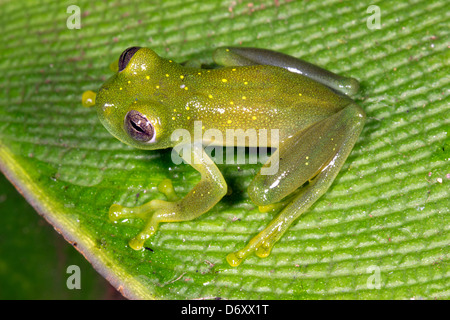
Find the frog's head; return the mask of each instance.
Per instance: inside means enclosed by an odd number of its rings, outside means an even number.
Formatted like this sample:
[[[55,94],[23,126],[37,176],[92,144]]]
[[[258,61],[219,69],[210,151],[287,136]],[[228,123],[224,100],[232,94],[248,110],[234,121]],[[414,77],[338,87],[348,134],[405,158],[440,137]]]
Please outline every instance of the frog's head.
[[[150,78],[160,68],[161,58],[149,48],[132,47],[127,49],[121,54],[118,64],[118,72],[104,83],[97,94],[95,103],[100,121],[110,133],[123,142],[132,146],[143,149],[158,149],[170,147],[169,133],[165,129],[164,108],[159,101],[149,100],[147,92],[153,81],[158,81]]]

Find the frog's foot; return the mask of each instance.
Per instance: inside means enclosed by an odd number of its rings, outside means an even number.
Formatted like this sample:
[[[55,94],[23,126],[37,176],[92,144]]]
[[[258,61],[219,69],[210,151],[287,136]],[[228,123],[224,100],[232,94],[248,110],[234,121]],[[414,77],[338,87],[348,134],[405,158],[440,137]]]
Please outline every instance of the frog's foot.
[[[157,231],[159,223],[162,221],[165,215],[174,210],[176,203],[162,200],[155,199],[141,206],[135,207],[126,207],[116,204],[112,205],[109,210],[109,217],[111,221],[116,221],[131,218],[139,218],[145,220],[147,222],[143,230],[135,237],[129,241],[129,246],[135,250],[140,250],[143,246],[145,241],[153,235]]]
[[[228,254],[226,259],[231,266],[235,267],[239,266],[242,261],[247,257],[254,252],[258,257],[263,258],[267,257],[270,253],[274,244],[279,238],[279,233],[276,228],[270,229],[266,228],[257,235],[257,236],[250,240],[248,244],[242,249],[238,251]]]
[[[173,201],[172,202],[180,200],[180,198],[176,193],[174,189],[173,185],[170,179],[163,179],[159,184],[157,188],[159,192],[163,193],[169,201]]]
[[[258,257],[263,258],[267,257],[270,253],[274,245],[284,232],[285,227],[281,228],[279,227],[285,224],[283,222],[277,224],[272,221],[271,224],[258,234],[257,236],[250,240],[248,244],[242,249],[233,253],[228,254],[226,259],[231,266],[235,267],[239,266],[242,261],[247,257],[254,252]],[[258,206],[260,213],[276,212],[285,207],[290,200],[285,200],[280,202],[272,204]]]
[[[159,223],[165,220],[165,217],[175,211],[179,198],[176,194],[170,179],[164,179],[158,186],[159,191],[165,194],[165,195],[169,201],[167,201],[156,199],[137,207],[126,207],[116,204],[112,205],[109,210],[109,219],[112,221],[117,221],[130,218],[139,218],[147,221],[146,225],[142,231],[135,237],[129,241],[129,246],[135,250],[138,250],[142,248],[146,240],[152,236],[157,230]]]

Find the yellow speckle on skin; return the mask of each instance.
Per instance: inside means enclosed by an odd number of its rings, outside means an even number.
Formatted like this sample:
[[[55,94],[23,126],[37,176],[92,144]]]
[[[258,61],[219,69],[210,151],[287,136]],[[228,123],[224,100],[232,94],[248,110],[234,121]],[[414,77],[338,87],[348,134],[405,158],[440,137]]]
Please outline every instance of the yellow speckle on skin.
[[[186,110],[190,110],[190,107],[188,106],[187,105]]]
[[[236,71],[235,67],[234,69],[233,67],[232,71]]]
[[[188,87],[183,88],[186,90],[188,90]]]
[[[245,80],[244,85],[247,85],[249,83],[246,81]]]
[[[256,120],[256,116],[252,116],[252,119],[255,120]]]
[[[173,109],[174,112],[176,112],[176,109]]]
[[[169,74],[166,74],[166,77],[169,77]]]
[[[222,82],[225,82],[223,83],[227,82],[227,79],[222,79]]]
[[[201,75],[201,72],[198,72],[198,75]]]
[[[232,101],[230,101],[230,104],[233,105],[235,103]]]
[[[172,60],[169,60],[170,63],[172,63]]]
[[[299,92],[299,96],[302,96],[301,92],[300,94]]]
[[[156,89],[159,89],[161,87],[158,85],[157,84]]]
[[[184,76],[182,75],[179,76],[181,77],[179,78],[184,79]]]
[[[205,128],[205,126],[202,126],[202,130],[206,129]]]
[[[233,120],[228,120],[227,122],[229,125],[232,121]]]
[[[130,82],[132,81],[128,81],[128,84],[132,83]]]
[[[246,98],[246,96],[242,96],[242,99],[245,100]]]
[[[172,120],[175,120],[175,117],[172,117]]]
[[[212,99],[214,97],[210,94],[207,96]]]
[[[190,116],[187,116],[187,120],[191,119],[190,118]]]
[[[151,78],[148,76],[146,76],[146,79],[149,80]]]
[[[120,87],[119,90],[122,90],[122,87]]]

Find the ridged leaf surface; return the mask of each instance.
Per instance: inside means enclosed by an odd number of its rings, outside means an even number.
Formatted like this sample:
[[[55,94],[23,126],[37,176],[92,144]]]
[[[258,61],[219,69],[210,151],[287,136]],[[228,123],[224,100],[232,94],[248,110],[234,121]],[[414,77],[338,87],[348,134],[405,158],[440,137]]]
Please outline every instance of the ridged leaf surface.
[[[129,298],[205,299],[218,297],[228,299],[375,299],[446,298],[450,296],[449,263],[450,223],[449,57],[449,10],[445,1],[253,1],[79,1],[75,4],[81,9],[81,29],[69,29],[67,7],[73,3],[42,1],[11,1],[0,4],[0,167],[30,203],[84,255],[104,277]],[[171,178],[179,195],[185,194],[200,180],[197,172],[187,165],[174,166],[169,150],[155,151],[137,150],[120,143],[105,130],[97,118],[96,110],[81,107],[81,94],[86,90],[97,90],[110,75],[109,64],[126,48],[134,45],[151,47],[159,54],[179,62],[194,58],[207,60],[215,47],[226,45],[252,46],[276,50],[299,57],[341,74],[355,77],[361,81],[361,90],[354,100],[366,111],[368,119],[359,139],[332,187],[307,213],[292,226],[265,260],[252,255],[238,268],[231,268],[225,260],[226,254],[240,248],[269,223],[274,214],[260,213],[247,196],[246,189],[259,165],[219,165],[232,192],[208,213],[193,221],[161,225],[160,230],[146,245],[153,250],[133,251],[126,243],[145,225],[140,219],[112,224],[108,219],[108,208],[114,202],[134,206],[162,196],[155,188],[162,179]],[[366,11],[371,4],[380,8],[380,29],[369,29],[367,20],[374,13]]]

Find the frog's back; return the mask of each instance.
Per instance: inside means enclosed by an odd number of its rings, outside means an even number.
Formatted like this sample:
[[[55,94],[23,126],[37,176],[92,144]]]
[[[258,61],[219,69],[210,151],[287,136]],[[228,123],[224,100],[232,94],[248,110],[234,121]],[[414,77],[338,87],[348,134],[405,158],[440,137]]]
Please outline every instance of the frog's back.
[[[189,91],[192,87],[190,99],[187,103],[193,112],[192,120],[201,120],[206,127],[222,130],[231,129],[279,129],[281,140],[304,128],[337,112],[350,103],[350,99],[342,95],[337,94],[329,88],[302,75],[293,73],[279,67],[258,65],[243,67],[232,67],[210,70],[193,71],[186,79],[189,84]]]

